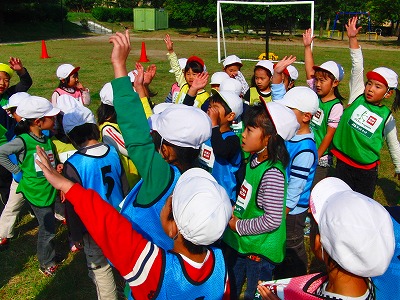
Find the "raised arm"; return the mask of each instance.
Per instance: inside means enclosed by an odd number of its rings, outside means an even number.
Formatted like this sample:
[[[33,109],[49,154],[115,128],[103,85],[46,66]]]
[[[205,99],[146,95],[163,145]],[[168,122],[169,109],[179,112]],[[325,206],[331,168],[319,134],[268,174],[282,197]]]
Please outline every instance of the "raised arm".
[[[311,45],[315,37],[313,34],[311,29],[307,29],[303,35],[303,39],[305,60],[305,64],[306,78],[307,80],[311,79],[314,74],[313,65],[314,67],[314,62]]]

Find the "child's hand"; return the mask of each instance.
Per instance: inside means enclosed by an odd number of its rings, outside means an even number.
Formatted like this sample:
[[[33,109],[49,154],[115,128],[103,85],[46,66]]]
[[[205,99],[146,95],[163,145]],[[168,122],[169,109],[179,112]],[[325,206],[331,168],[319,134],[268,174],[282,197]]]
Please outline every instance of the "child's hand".
[[[18,58],[10,57],[9,62],[10,68],[17,72],[19,75],[20,73],[25,71],[23,67],[23,65],[20,59]]]
[[[166,45],[166,47],[169,53],[173,53],[174,52],[173,47],[173,42],[172,42],[169,34],[165,34],[167,35],[165,36],[164,41]]]
[[[156,65],[153,64],[149,66],[144,74],[144,85],[149,85],[152,81],[156,74]]]
[[[61,174],[63,170],[63,165],[64,164],[61,163],[57,164],[56,168],[57,172]]]
[[[109,42],[113,44],[113,49],[111,55],[111,61],[114,68],[115,79],[116,78],[127,76],[126,61],[131,49],[129,34],[129,32],[127,29],[124,34],[118,32],[114,35],[109,38]]]
[[[66,194],[69,190],[74,184],[73,182],[67,179],[60,174],[52,167],[51,163],[48,158],[45,151],[39,146],[37,144],[36,148],[39,159],[35,159],[38,166],[42,169],[44,175],[49,182],[55,189],[60,190]]]
[[[210,118],[212,122],[212,126],[218,126],[219,124],[219,112],[217,108],[209,106],[207,112],[207,113]]]
[[[350,19],[349,19],[347,24],[345,24],[346,32],[347,30],[347,35],[349,38],[353,38],[357,36],[362,27],[361,26],[357,28],[357,24],[358,18],[359,17],[355,16]]]
[[[259,292],[262,297],[263,300],[280,300],[280,298],[271,291],[266,286],[261,284],[261,281],[259,281],[259,285],[257,287],[258,292]]]
[[[288,57],[286,56],[281,60],[277,62],[274,68],[274,73],[282,74],[287,67],[296,61],[296,57],[291,55]]]
[[[307,47],[311,46],[312,43],[315,37],[315,36],[312,35],[312,31],[311,29],[307,29],[303,34],[303,43],[305,47]]]
[[[236,224],[239,219],[239,218],[232,214],[232,216],[230,220],[229,221],[228,225],[232,231],[233,230],[235,233],[236,231]]]
[[[204,72],[197,74],[197,75],[194,79],[191,86],[192,87],[197,91],[206,88],[204,87],[208,84],[208,80],[209,76],[208,72]]]

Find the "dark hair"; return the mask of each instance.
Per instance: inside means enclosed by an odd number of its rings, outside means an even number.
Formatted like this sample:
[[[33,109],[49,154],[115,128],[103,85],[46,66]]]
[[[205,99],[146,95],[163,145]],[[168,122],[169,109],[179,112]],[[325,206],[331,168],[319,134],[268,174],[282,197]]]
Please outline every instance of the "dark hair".
[[[97,124],[89,123],[85,123],[85,124],[74,127],[68,134],[68,136],[72,143],[80,147],[82,144],[89,140],[99,140],[100,138],[100,132],[98,127]]]
[[[233,66],[237,66],[239,69],[240,70],[242,66],[243,65],[237,62],[235,63],[233,63],[225,66],[224,69],[225,71],[228,67]]]
[[[160,134],[156,130],[151,133],[155,147],[158,152],[161,147],[161,139],[162,143],[172,148],[175,152],[176,156],[176,160],[171,162],[173,164],[179,166],[180,171],[183,172],[191,168],[198,166],[198,157],[200,153],[200,149],[196,149],[189,147],[182,147],[174,145],[163,139]]]
[[[188,251],[192,254],[201,254],[205,252],[206,251],[206,247],[202,245],[197,245],[189,241],[182,236],[183,244]],[[174,220],[172,209],[171,209],[168,215],[167,219],[170,221]]]
[[[195,73],[202,73],[204,70],[204,68],[199,62],[195,61],[190,61],[190,62],[186,64],[184,71],[185,73],[189,71],[189,69],[193,69],[191,70]]]
[[[20,135],[24,133],[29,133],[30,131],[30,127],[36,119],[21,119],[21,121],[17,123],[14,129],[15,136],[16,135]]]
[[[317,69],[314,74],[315,75],[317,73],[321,73],[324,79],[329,78],[333,81],[337,80],[333,74],[329,72],[322,69]],[[339,90],[338,85],[334,87],[333,92],[334,90],[334,95],[337,99],[341,100],[341,101],[345,99],[340,93]]]
[[[225,101],[224,101],[219,93],[213,93],[209,98],[210,103],[216,103],[221,104],[221,105],[224,109],[225,113],[224,116],[226,116],[230,113],[232,112],[231,108],[229,107]]]
[[[255,66],[252,77],[251,78],[251,87],[256,87],[255,76],[255,74],[254,74],[256,70],[261,69],[265,71],[266,71],[267,75],[267,76],[271,78],[272,76],[272,74],[270,70],[261,66]]]
[[[114,106],[106,104],[105,104],[101,102],[101,103],[97,110],[97,117],[99,125],[103,124],[104,122],[108,121],[112,123],[117,123],[117,115]]]
[[[56,129],[55,137],[60,141],[66,144],[71,144],[71,141],[65,133],[64,131],[63,124],[63,115],[64,114],[60,113],[56,115],[56,125],[57,131]]]
[[[391,108],[393,112],[395,112],[399,109],[400,105],[400,92],[397,88],[393,89],[391,89],[395,91],[395,98]]]
[[[75,73],[77,78],[78,76],[78,72],[76,72],[72,74],[65,78],[63,82],[63,80],[60,80],[58,88],[59,86],[59,88],[68,87],[68,84],[70,81],[71,76],[75,76]]]
[[[268,159],[274,163],[280,160],[285,168],[289,162],[289,154],[286,148],[284,141],[282,137],[278,135],[275,127],[270,116],[263,105],[255,105],[249,107],[245,112],[243,121],[245,126],[260,128],[263,131],[263,137],[270,136],[267,147],[268,155]]]

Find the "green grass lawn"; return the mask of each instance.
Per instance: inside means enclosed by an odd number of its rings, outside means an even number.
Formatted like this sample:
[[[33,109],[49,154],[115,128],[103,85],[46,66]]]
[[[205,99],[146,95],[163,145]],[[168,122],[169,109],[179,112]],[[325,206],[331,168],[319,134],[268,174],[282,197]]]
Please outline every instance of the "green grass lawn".
[[[96,299],[96,290],[88,277],[83,253],[68,254],[66,227],[60,226],[56,241],[58,250],[68,255],[68,258],[54,278],[44,278],[38,271],[38,263],[35,255],[37,231],[37,222],[24,213],[17,227],[17,234],[7,251],[0,252],[0,299]],[[89,35],[75,25],[70,23],[63,25],[66,30],[77,30],[79,38],[68,38],[76,35],[71,31],[65,39],[55,40],[47,33],[44,38],[50,58],[41,60],[41,38],[36,33],[36,41],[7,44],[0,44],[0,62],[7,62],[10,56],[20,57],[33,78],[33,85],[29,92],[49,99],[58,82],[55,72],[59,64],[68,63],[81,67],[79,74],[80,81],[91,90],[92,100],[91,108],[94,112],[99,104],[99,91],[104,84],[114,78],[110,61],[111,45],[106,37],[81,38]],[[174,76],[168,72],[170,68],[167,60],[163,36],[168,30],[157,32],[132,32],[132,49],[128,64],[132,69],[140,56],[141,43],[145,42],[148,57],[151,61],[144,65],[157,64],[157,75],[150,87],[159,94],[152,99],[156,102],[163,102],[174,80]],[[221,70],[222,66],[217,60],[217,44],[215,38],[197,38],[193,35],[181,34],[177,31],[170,32],[175,42],[174,47],[179,57],[187,57],[191,55],[197,55],[203,58],[210,73]],[[400,189],[393,177],[394,169],[386,147],[382,150],[382,162],[379,172],[379,179],[375,198],[384,205],[395,205],[399,203]],[[314,50],[315,61],[317,65],[327,60],[336,60],[342,64],[346,72],[345,78],[340,86],[341,93],[345,98],[349,95],[348,84],[350,69],[350,57],[345,42],[337,42],[336,46],[331,44],[325,45],[323,41],[316,43]],[[384,48],[377,44],[373,44],[363,51],[366,70],[379,66],[388,66],[400,73],[400,62],[398,58],[398,48],[392,47]],[[250,40],[238,42],[233,46],[236,52],[243,51],[256,58],[262,51],[264,43]],[[255,62],[245,61],[242,70],[249,82]],[[304,65],[297,65],[300,75],[297,85],[305,85]],[[277,54],[281,57],[292,52],[290,46],[280,47]],[[53,24],[53,29],[47,26],[48,31],[56,30],[60,24]],[[301,50],[296,50],[300,61],[302,56]],[[14,77],[10,84],[14,84],[18,81]],[[373,45],[378,45],[380,49],[372,49]]]

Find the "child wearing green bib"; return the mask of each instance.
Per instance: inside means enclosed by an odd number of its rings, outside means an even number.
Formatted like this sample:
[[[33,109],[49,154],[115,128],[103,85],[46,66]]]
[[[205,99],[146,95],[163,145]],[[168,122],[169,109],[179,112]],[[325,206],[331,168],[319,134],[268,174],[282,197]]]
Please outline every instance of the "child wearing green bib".
[[[17,189],[17,193],[22,193],[24,197],[29,203],[39,223],[39,228],[37,246],[37,254],[40,266],[39,270],[46,276],[52,276],[56,272],[57,266],[55,260],[55,250],[53,241],[55,234],[54,204],[56,196],[56,190],[49,184],[35,160],[37,159],[36,150],[38,144],[46,153],[54,167],[55,165],[55,147],[51,141],[47,136],[43,135],[42,130],[51,130],[54,126],[54,117],[60,112],[60,108],[55,108],[47,99],[35,96],[29,96],[24,101],[24,105],[18,105],[16,112],[22,119],[17,125],[18,132],[23,132],[15,139],[0,147],[0,163],[8,170],[13,173],[17,173],[22,170],[22,176]],[[17,156],[18,164],[12,163],[8,157],[13,153]]]
[[[363,70],[363,59],[362,52],[357,40],[357,35],[361,27],[356,28],[357,16],[348,21],[346,26],[352,63],[352,68],[350,82],[350,89],[349,106],[345,109],[337,130],[338,135],[334,136],[332,153],[337,157],[336,176],[343,180],[354,190],[371,198],[374,194],[380,160],[380,151],[385,140],[386,140],[392,160],[395,166],[395,177],[400,178],[400,147],[397,136],[396,124],[390,109],[381,102],[395,95],[392,111],[396,111],[400,104],[400,94],[397,88],[398,82],[398,75],[391,69],[384,67],[377,68],[366,73],[367,81],[364,85]]]

